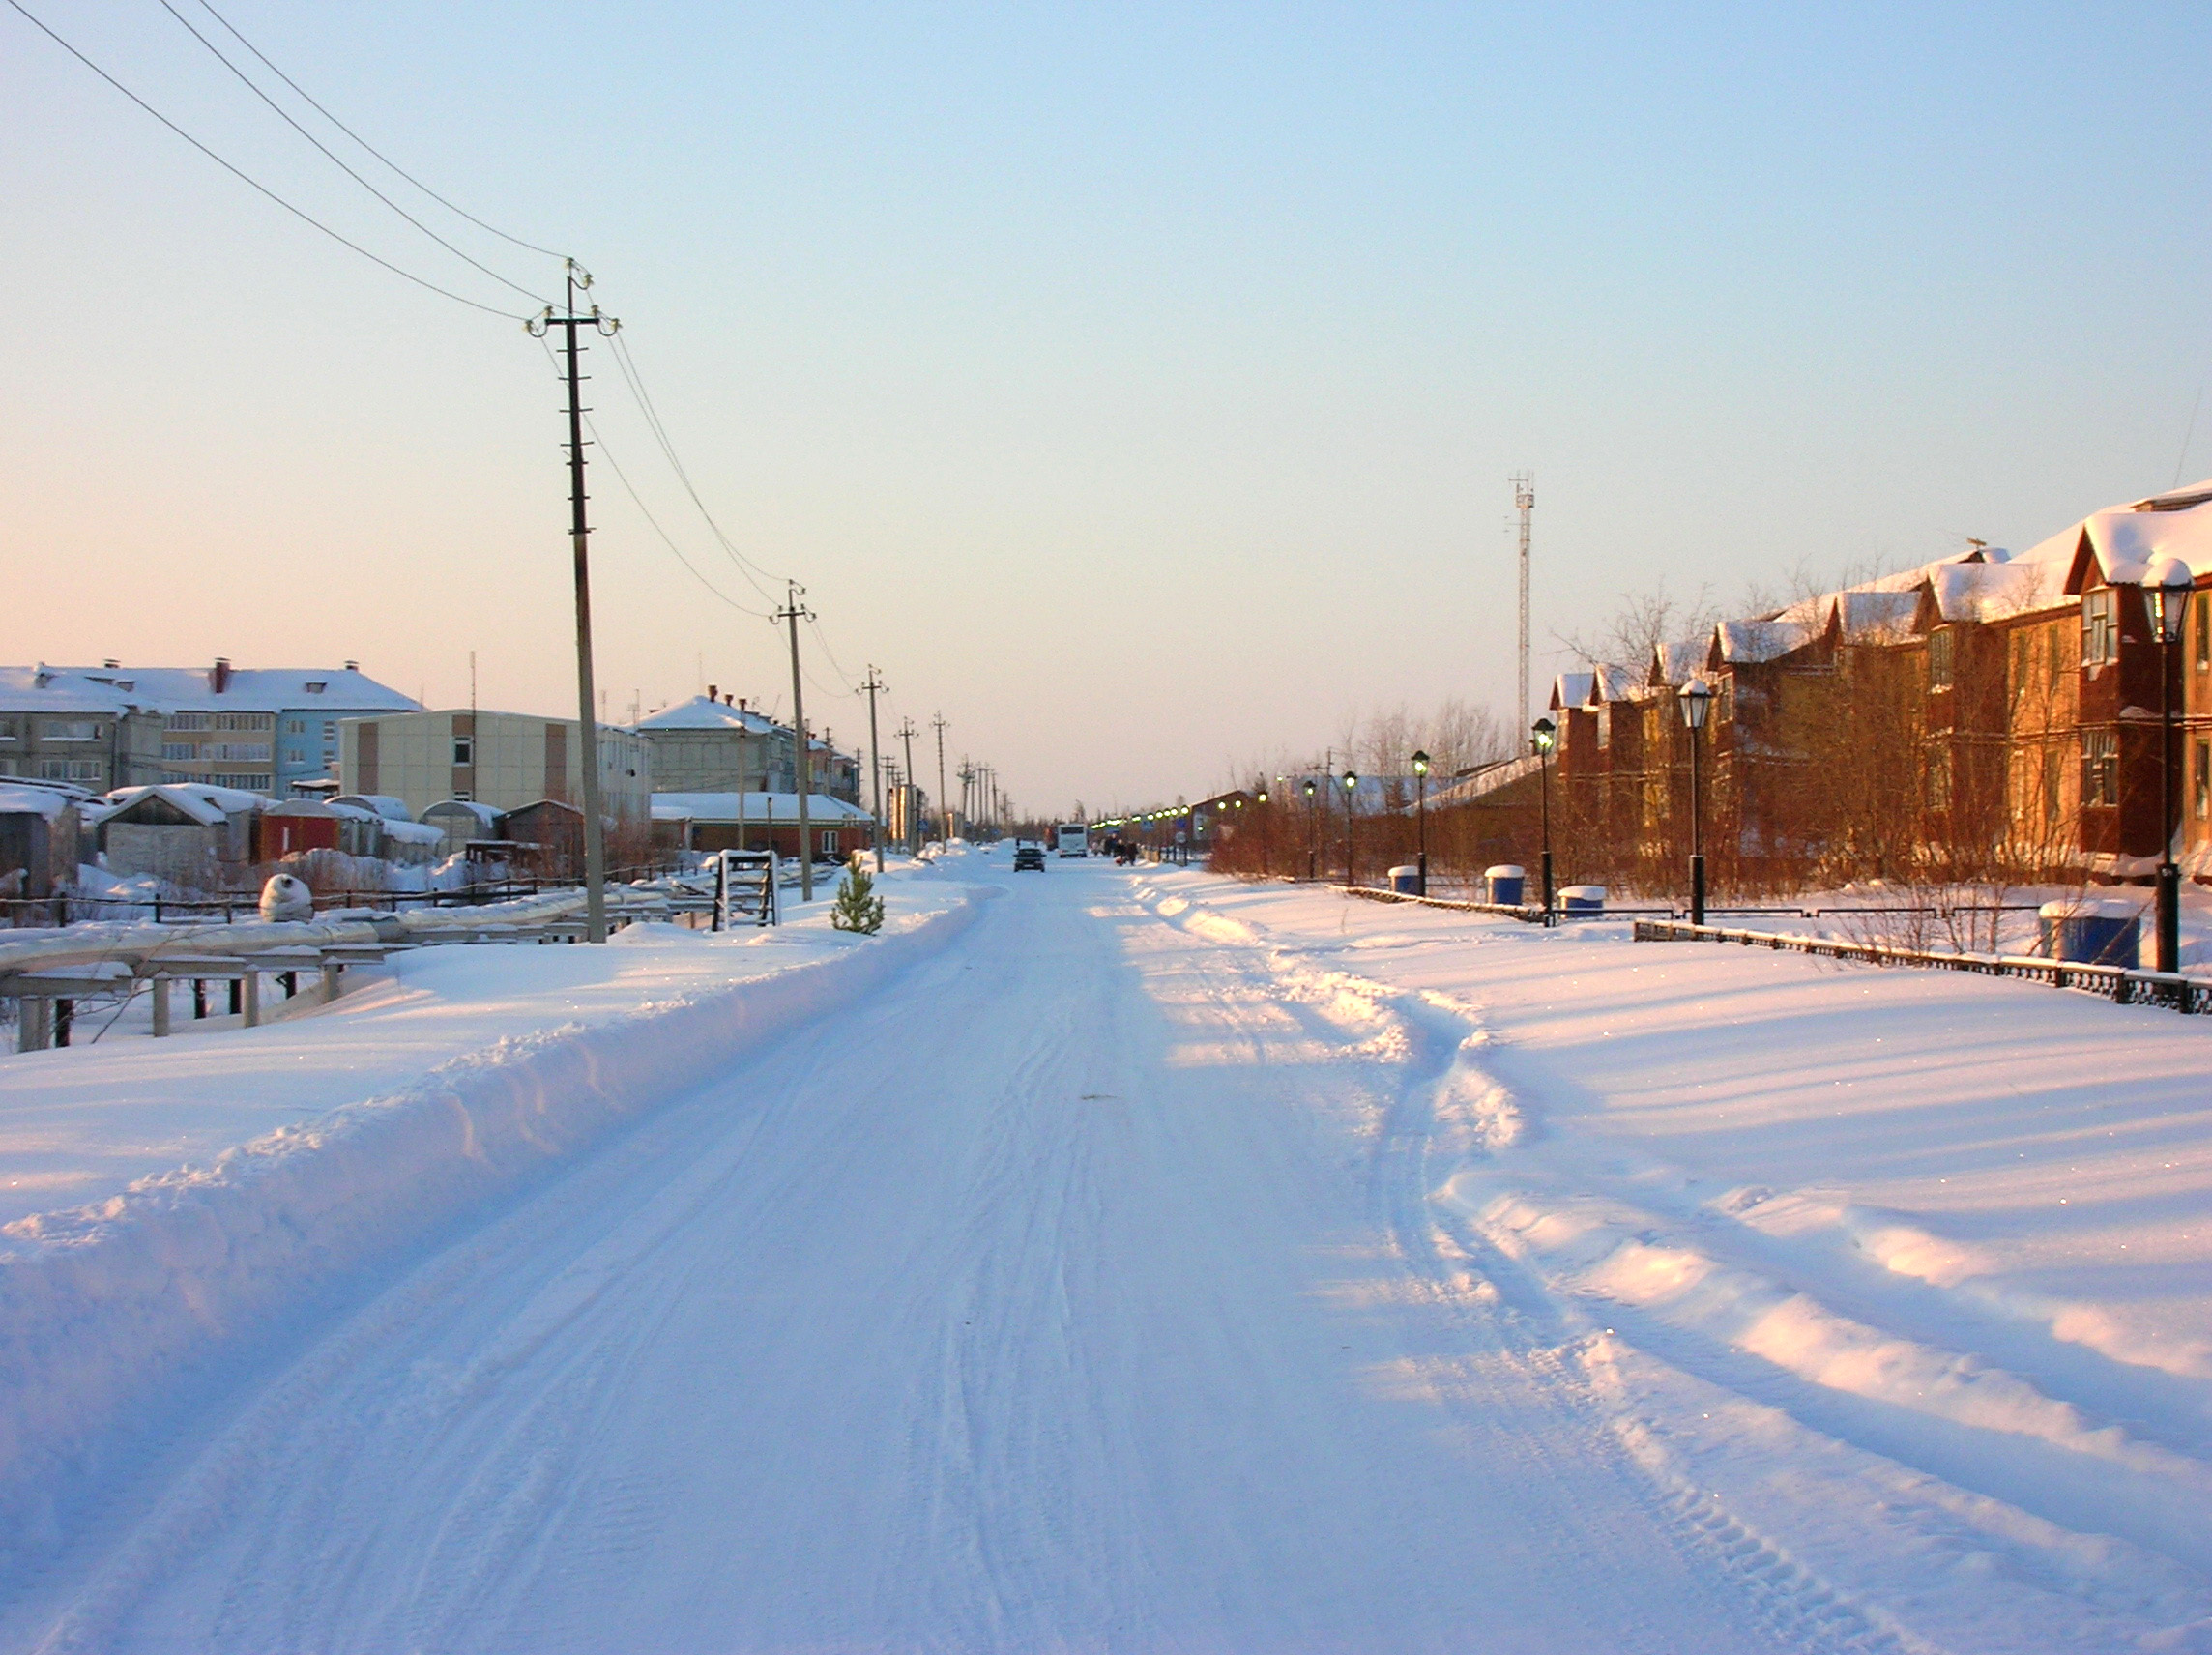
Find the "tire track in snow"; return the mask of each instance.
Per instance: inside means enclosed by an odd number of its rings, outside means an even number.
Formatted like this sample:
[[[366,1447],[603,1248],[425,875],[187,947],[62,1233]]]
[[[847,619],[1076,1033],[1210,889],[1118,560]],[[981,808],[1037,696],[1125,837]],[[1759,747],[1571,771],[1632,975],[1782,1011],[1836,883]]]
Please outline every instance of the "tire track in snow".
[[[1936,1655],[1936,1648],[1842,1590],[1707,1494],[1697,1493],[1651,1444],[1640,1439],[1621,1388],[1591,1382],[1589,1350],[1604,1339],[1554,1288],[1472,1224],[1449,1225],[1435,1197],[1455,1173],[1532,1141],[1538,1135],[1512,1093],[1484,1067],[1479,1055],[1492,1039],[1476,1008],[1446,995],[1397,988],[1348,971],[1315,965],[1310,952],[1281,944],[1261,929],[1185,897],[1140,887],[1140,893],[1166,921],[1218,944],[1253,950],[1284,994],[1355,1031],[1363,1023],[1394,1024],[1393,1035],[1371,1034],[1353,1050],[1402,1053],[1404,1076],[1380,1123],[1371,1171],[1371,1204],[1407,1270],[1421,1284],[1430,1304],[1471,1342],[1509,1354],[1523,1383],[1548,1391],[1560,1411],[1603,1424],[1651,1489],[1647,1510],[1684,1551],[1726,1579],[1758,1626],[1782,1646],[1815,1655]],[[1480,1388],[1432,1384],[1431,1395],[1470,1432],[1491,1434],[1489,1399]],[[1535,1450],[1537,1475],[1549,1468],[1551,1436],[1537,1435],[1521,1444]],[[1560,1544],[1588,1546],[1587,1536],[1560,1536]]]

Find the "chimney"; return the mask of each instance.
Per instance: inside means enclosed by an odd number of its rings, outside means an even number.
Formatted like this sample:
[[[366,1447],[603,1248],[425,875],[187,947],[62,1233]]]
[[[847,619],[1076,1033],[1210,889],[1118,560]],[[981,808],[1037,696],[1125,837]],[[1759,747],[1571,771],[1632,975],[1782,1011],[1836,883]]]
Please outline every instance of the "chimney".
[[[231,662],[225,657],[218,657],[209,676],[212,692],[218,695],[226,692],[232,674]]]
[[[744,698],[740,698],[737,702],[738,709],[742,711],[747,710],[747,700]]]
[[[708,698],[712,703],[719,700],[718,687],[711,683],[708,689]]]
[[[103,660],[102,665],[104,670],[114,670],[119,668],[120,664],[119,660],[110,658]]]
[[[359,664],[358,660],[348,659],[343,662],[343,669],[350,672],[359,671]]]

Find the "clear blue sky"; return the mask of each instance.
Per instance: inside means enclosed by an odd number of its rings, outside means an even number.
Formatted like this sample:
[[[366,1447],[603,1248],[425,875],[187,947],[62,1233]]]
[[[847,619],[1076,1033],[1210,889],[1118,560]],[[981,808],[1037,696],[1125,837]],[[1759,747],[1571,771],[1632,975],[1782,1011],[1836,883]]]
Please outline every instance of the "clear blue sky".
[[[1537,476],[1537,635],[1579,631],[1661,576],[1682,593],[1941,554],[1969,535],[2023,547],[2092,508],[2212,471],[2212,407],[2183,435],[2211,367],[2204,7],[1947,9],[450,6],[218,0],[233,22],[337,114],[462,206],[594,267],[703,496],[750,555],[805,582],[843,667],[883,666],[889,720],[945,710],[954,751],[994,759],[1015,795],[1045,810],[1202,792],[1237,759],[1332,740],[1351,711],[1459,697],[1511,705],[1510,471]],[[440,705],[464,701],[475,648],[484,704],[553,711],[572,704],[558,399],[541,352],[515,325],[411,289],[281,214],[127,103],[11,12],[0,11],[0,188],[9,210],[0,657],[304,663],[342,656]],[[268,114],[153,0],[25,0],[50,24],[227,157],[379,251],[492,303],[526,306],[392,218]],[[603,470],[595,474],[601,676],[615,715],[716,683],[789,706],[776,635],[687,576]],[[607,361],[594,392],[606,440],[690,558],[729,594],[760,606],[679,493]],[[547,292],[556,267],[436,215],[477,256]],[[809,692],[842,744],[865,729],[859,702]]]

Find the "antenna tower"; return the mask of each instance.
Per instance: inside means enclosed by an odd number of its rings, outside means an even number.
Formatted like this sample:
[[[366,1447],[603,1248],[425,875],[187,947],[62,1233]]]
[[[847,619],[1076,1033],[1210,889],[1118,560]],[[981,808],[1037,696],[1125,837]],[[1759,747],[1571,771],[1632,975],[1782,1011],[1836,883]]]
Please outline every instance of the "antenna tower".
[[[1519,513],[1519,550],[1518,566],[1519,615],[1516,698],[1518,715],[1517,740],[1525,739],[1530,726],[1528,702],[1530,670],[1530,547],[1532,511],[1535,501],[1531,474],[1525,472],[1512,476],[1516,504]]]

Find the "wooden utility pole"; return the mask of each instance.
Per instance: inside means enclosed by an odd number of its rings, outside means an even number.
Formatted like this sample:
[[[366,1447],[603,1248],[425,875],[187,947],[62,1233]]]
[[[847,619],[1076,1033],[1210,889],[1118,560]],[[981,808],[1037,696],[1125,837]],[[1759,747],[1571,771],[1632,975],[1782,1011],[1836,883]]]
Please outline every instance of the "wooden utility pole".
[[[947,722],[940,711],[933,715],[932,726],[936,733],[937,750],[937,766],[940,783],[939,799],[945,822],[944,840],[948,843],[951,837],[951,805],[947,795],[945,757],[944,735]]]
[[[580,745],[577,761],[581,779],[586,862],[586,942],[597,944],[605,942],[605,855],[597,742],[597,696],[595,690],[588,550],[588,525],[582,406],[580,402],[579,327],[590,326],[602,336],[611,336],[620,324],[592,305],[588,313],[578,314],[575,303],[579,287],[589,290],[591,276],[571,259],[567,261],[567,313],[557,315],[550,307],[525,325],[534,336],[542,337],[555,327],[564,331],[568,426],[568,460],[571,487],[571,521]]]
[[[913,804],[914,770],[912,749],[912,738],[918,733],[911,717],[905,717],[895,734],[903,740],[905,754],[905,783],[908,788],[907,829],[908,849],[910,856],[918,852],[917,832]]]
[[[886,869],[883,843],[885,821],[883,802],[883,769],[878,737],[877,695],[888,687],[881,682],[879,670],[872,663],[867,670],[867,679],[860,687],[868,695],[870,739],[870,754],[873,788],[874,828],[872,837],[874,841],[876,869],[880,875]]]
[[[802,902],[811,902],[813,893],[809,802],[812,781],[810,742],[803,714],[802,679],[797,627],[800,620],[814,620],[813,613],[800,602],[805,590],[795,581],[789,581],[786,606],[774,614],[773,620],[788,622],[794,703],[795,780]]]

